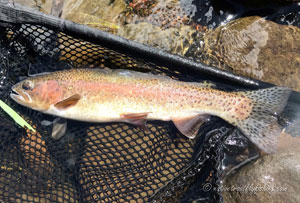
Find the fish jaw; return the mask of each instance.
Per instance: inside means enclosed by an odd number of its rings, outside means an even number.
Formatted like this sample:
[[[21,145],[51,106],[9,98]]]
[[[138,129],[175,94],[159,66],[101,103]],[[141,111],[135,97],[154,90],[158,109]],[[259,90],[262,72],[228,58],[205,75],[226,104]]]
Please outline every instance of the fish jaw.
[[[22,91],[23,92],[18,91],[17,85],[14,85],[12,88],[12,92],[10,93],[10,97],[16,102],[24,106],[29,106],[27,105],[32,103],[32,99],[31,98],[27,93]]]
[[[12,91],[10,94],[11,99],[12,99],[19,104],[23,106],[28,107],[35,110],[44,112],[44,111],[48,109],[48,106],[45,105],[41,103],[38,103],[34,102],[30,95],[26,92],[21,90],[20,91],[19,84],[17,84],[12,87]]]

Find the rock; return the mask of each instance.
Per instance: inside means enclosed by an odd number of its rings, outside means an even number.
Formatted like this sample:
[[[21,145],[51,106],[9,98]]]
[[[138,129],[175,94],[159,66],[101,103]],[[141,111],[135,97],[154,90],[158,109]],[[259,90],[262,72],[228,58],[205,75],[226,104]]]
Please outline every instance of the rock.
[[[204,62],[238,74],[278,85],[288,86],[300,92],[300,28],[293,26],[280,25],[259,17],[246,17],[231,22],[206,33],[203,40],[204,44],[201,55],[197,57]]]
[[[77,23],[86,25],[109,32],[115,33],[119,26],[119,21],[118,17],[121,13],[125,11],[126,5],[124,0],[117,0],[113,1],[109,0],[104,0],[94,1],[90,0],[86,1],[82,0],[71,0],[63,2],[63,0],[56,0],[55,4],[52,2],[55,0],[14,0],[14,2],[29,7],[34,8],[38,10],[47,14],[52,14],[56,16],[60,15],[60,7],[64,7],[62,9],[61,18],[67,19]],[[58,12],[54,9],[59,9]]]
[[[121,36],[130,40],[138,41],[138,42],[162,49],[165,51],[181,55],[185,54],[193,40],[193,35],[196,31],[188,26],[183,26],[179,28],[171,28],[163,30],[162,28],[153,25],[145,22],[136,24],[129,24],[118,30],[117,35]]]
[[[280,144],[278,152],[274,154],[266,155],[260,158],[253,163],[246,166],[241,169],[235,174],[225,179],[222,189],[223,193],[224,203],[228,202],[232,203],[239,202],[300,202],[300,155],[299,157],[300,150],[299,146],[300,142],[300,138],[292,137],[288,135],[282,135],[279,142]]]
[[[65,2],[65,3],[61,18],[73,21],[77,23],[87,25],[105,31],[113,32],[114,34],[119,27],[118,16],[125,10],[126,6],[125,1],[121,0],[117,0],[113,1],[109,0],[104,0],[96,1],[90,0],[86,1],[82,0],[72,0]]]
[[[38,10],[47,14],[50,14],[52,6],[52,0],[14,0],[10,2],[12,2],[22,4],[20,5],[25,6],[32,8],[34,8]]]
[[[129,24],[131,23],[134,24],[140,22],[147,22],[153,25],[166,29],[172,27],[176,27],[178,28],[184,25],[188,25],[192,22],[185,13],[181,7],[179,0],[159,0],[156,2],[153,0],[133,0],[128,6],[132,8],[123,16],[125,22]]]

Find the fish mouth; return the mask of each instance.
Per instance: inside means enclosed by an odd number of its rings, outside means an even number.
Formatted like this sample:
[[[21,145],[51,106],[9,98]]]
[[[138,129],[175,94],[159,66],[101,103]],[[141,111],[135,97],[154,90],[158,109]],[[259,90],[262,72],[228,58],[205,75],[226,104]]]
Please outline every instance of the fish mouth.
[[[12,90],[10,94],[10,96],[13,100],[17,101],[21,100],[24,101],[23,95],[22,97],[17,91],[13,90]]]
[[[13,100],[19,103],[23,103],[26,102],[25,97],[24,99],[24,95],[23,97],[21,92],[20,94],[13,86],[12,88],[12,92],[11,90],[10,96]]]

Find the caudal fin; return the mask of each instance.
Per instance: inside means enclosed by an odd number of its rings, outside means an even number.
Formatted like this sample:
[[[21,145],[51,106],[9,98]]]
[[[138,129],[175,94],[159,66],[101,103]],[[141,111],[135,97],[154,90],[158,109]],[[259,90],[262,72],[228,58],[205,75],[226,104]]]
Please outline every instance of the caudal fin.
[[[236,123],[238,128],[260,149],[267,153],[274,153],[277,149],[277,145],[278,137],[281,133],[281,129],[278,123],[277,115],[280,114],[286,105],[288,99],[291,91],[289,88],[283,87],[274,87],[270,88],[254,91],[239,92],[249,98],[253,101],[252,111],[247,119],[242,120],[238,120]]]

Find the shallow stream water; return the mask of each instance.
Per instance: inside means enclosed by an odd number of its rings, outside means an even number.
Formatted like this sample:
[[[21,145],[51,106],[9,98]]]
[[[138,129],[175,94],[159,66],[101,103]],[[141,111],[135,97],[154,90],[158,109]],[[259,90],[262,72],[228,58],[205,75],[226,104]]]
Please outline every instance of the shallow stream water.
[[[51,13],[66,19],[83,24],[161,49],[170,53],[181,55],[237,74],[277,85],[287,86],[298,92],[300,91],[300,5],[291,1],[239,1],[229,0],[225,1],[209,0],[194,1],[184,0],[179,1],[175,0],[104,0],[98,1],[68,0],[61,4],[58,0],[54,11],[53,2],[49,0],[15,0],[14,2],[35,8],[45,13]],[[298,150],[290,150],[289,144],[281,147],[281,154],[267,157],[263,160],[271,165],[273,161],[280,157],[286,161],[283,171],[289,171],[280,176],[279,166],[274,166],[276,173],[261,174],[261,170],[244,181],[250,181],[254,177],[263,177],[256,181],[262,181],[269,175],[275,189],[283,178],[287,178],[285,184],[298,185],[298,179],[288,178],[289,175],[295,176],[300,175],[298,154]],[[249,149],[248,141],[235,136],[239,132],[234,132],[225,142],[227,154],[223,161],[224,174],[232,173],[250,159],[258,155],[257,151]],[[296,137],[300,136],[300,112],[299,93],[294,92],[293,96],[294,100],[289,103],[281,118],[283,126],[287,126],[284,135],[288,134]],[[230,202],[262,200],[271,201],[271,199],[266,199],[268,191],[264,191],[256,196],[239,196],[232,191],[224,194],[225,200]],[[288,200],[284,197],[286,193],[272,193],[271,198],[277,198],[281,201]],[[245,182],[230,182],[230,176],[226,186],[242,187]],[[300,199],[299,195],[294,191],[286,191],[295,198],[289,200],[296,201]],[[238,176],[252,172],[250,163],[248,171],[242,171]],[[283,158],[289,155],[293,158]],[[240,150],[237,154],[234,150]],[[293,140],[289,143],[297,142]]]

